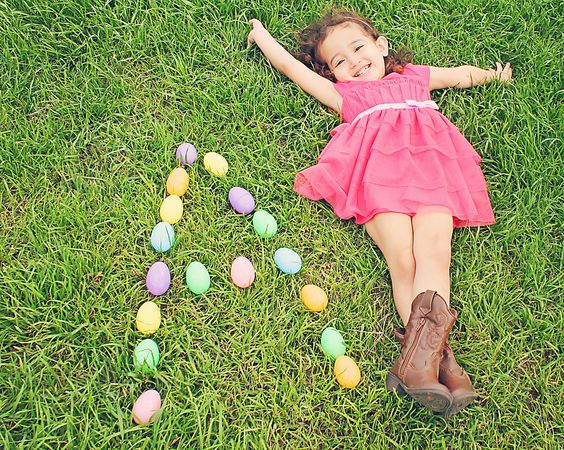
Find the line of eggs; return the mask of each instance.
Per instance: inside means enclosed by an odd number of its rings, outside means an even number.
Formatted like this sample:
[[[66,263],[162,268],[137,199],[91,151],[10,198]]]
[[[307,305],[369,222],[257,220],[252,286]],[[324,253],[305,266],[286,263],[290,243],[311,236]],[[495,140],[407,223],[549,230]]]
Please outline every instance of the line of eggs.
[[[151,235],[151,244],[156,252],[167,252],[175,244],[175,238],[173,224],[178,222],[182,216],[183,208],[181,197],[186,193],[189,182],[189,175],[183,167],[176,167],[169,175],[166,182],[167,197],[162,202],[159,213],[162,220],[153,229]],[[335,361],[333,373],[340,385],[345,388],[356,388],[361,377],[359,368],[353,359],[345,355],[345,344],[340,332],[334,328],[330,327],[324,330],[321,336],[321,346],[325,354]],[[161,396],[155,389],[143,392],[135,402],[132,412],[133,420],[138,424],[147,424],[155,420],[161,409]],[[151,372],[155,370],[160,359],[160,353],[157,345],[152,339],[144,339],[135,346],[133,359],[135,368],[142,371]],[[171,278],[169,267],[162,261],[157,261],[148,269],[146,280],[146,287],[150,293],[156,296],[162,295],[170,288]],[[161,324],[160,308],[153,301],[147,301],[139,308],[136,318],[137,329],[142,333],[148,335],[155,333]],[[194,294],[204,294],[210,287],[211,283],[208,269],[200,262],[192,261],[186,271],[186,281],[189,288]],[[230,274],[232,282],[238,287],[247,288],[254,282],[256,273],[250,260],[243,256],[239,256],[233,261]],[[313,312],[320,312],[327,306],[328,298],[324,291],[317,286],[309,284],[301,288],[300,297],[307,309]],[[302,263],[299,254],[289,248],[278,248],[274,255],[275,264],[284,274],[295,274],[301,269]],[[252,213],[255,209],[255,201],[251,193],[240,187],[232,187],[228,195],[229,203],[237,213],[245,215]],[[257,210],[253,215],[253,226],[258,236],[270,238],[277,233],[277,223],[274,217],[264,210]],[[204,157],[204,167],[210,174],[220,177],[225,176],[228,170],[228,163],[219,153],[209,152]],[[183,143],[177,148],[176,157],[180,164],[194,164],[198,155],[194,146],[189,143]]]

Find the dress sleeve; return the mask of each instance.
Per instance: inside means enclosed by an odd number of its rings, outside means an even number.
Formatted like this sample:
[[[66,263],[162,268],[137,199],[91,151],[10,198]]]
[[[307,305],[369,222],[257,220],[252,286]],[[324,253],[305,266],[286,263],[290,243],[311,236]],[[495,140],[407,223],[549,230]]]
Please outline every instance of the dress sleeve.
[[[426,65],[416,65],[409,63],[404,68],[403,74],[408,75],[414,75],[418,77],[424,81],[426,86],[429,86],[430,82],[430,67]]]
[[[332,84],[335,88],[343,97],[345,93],[346,93],[350,85],[350,82],[336,82]]]

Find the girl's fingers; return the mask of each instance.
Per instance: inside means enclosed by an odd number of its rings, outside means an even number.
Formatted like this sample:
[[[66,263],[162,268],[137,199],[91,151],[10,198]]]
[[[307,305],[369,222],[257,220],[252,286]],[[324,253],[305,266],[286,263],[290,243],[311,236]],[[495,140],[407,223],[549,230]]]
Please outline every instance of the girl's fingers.
[[[254,30],[259,27],[262,26],[261,22],[258,20],[253,18],[249,20],[249,23],[253,28],[247,37],[247,48],[249,48],[255,41],[253,34]]]

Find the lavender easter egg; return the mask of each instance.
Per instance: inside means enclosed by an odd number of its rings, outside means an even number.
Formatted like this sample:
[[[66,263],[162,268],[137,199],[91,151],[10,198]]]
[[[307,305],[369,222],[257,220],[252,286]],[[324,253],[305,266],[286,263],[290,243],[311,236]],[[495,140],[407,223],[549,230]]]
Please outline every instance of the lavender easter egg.
[[[134,405],[132,411],[132,415],[133,421],[137,424],[148,424],[155,420],[155,415],[161,410],[161,395],[155,390],[149,390],[144,392],[139,396]]]
[[[179,145],[176,152],[176,158],[180,164],[188,164],[192,165],[197,159],[198,153],[194,145],[186,142]]]
[[[241,288],[247,288],[254,282],[255,278],[255,270],[250,260],[243,256],[240,256],[235,259],[232,264],[231,271],[231,279],[235,285]]]
[[[277,267],[283,272],[287,274],[293,274],[297,273],[301,269],[302,263],[301,257],[294,251],[290,249],[286,248],[280,248],[275,251],[274,258]]]
[[[149,269],[147,273],[146,280],[146,284],[148,291],[152,294],[156,296],[164,294],[168,290],[170,286],[171,280],[171,275],[167,265],[164,262],[160,261],[153,264]]]
[[[234,187],[230,189],[228,196],[229,201],[234,210],[238,213],[243,214],[248,214],[255,210],[255,201],[252,195],[248,191],[243,188],[239,187]]]
[[[150,237],[151,244],[155,251],[160,252],[165,252],[169,250],[173,245],[175,240],[175,236],[174,229],[169,223],[163,221],[158,223],[153,229]]]

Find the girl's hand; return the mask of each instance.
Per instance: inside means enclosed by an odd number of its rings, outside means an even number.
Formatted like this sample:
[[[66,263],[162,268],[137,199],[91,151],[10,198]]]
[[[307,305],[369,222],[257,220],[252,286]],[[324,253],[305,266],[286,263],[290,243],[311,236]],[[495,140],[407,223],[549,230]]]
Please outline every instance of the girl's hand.
[[[511,63],[507,63],[504,68],[501,63],[497,61],[496,65],[496,69],[490,69],[490,71],[494,73],[494,78],[498,80],[503,83],[512,81],[512,70],[510,64]]]
[[[251,46],[255,41],[255,37],[257,33],[259,33],[265,29],[261,22],[259,20],[255,19],[250,19],[249,23],[253,28],[249,33],[247,39],[247,48]]]

